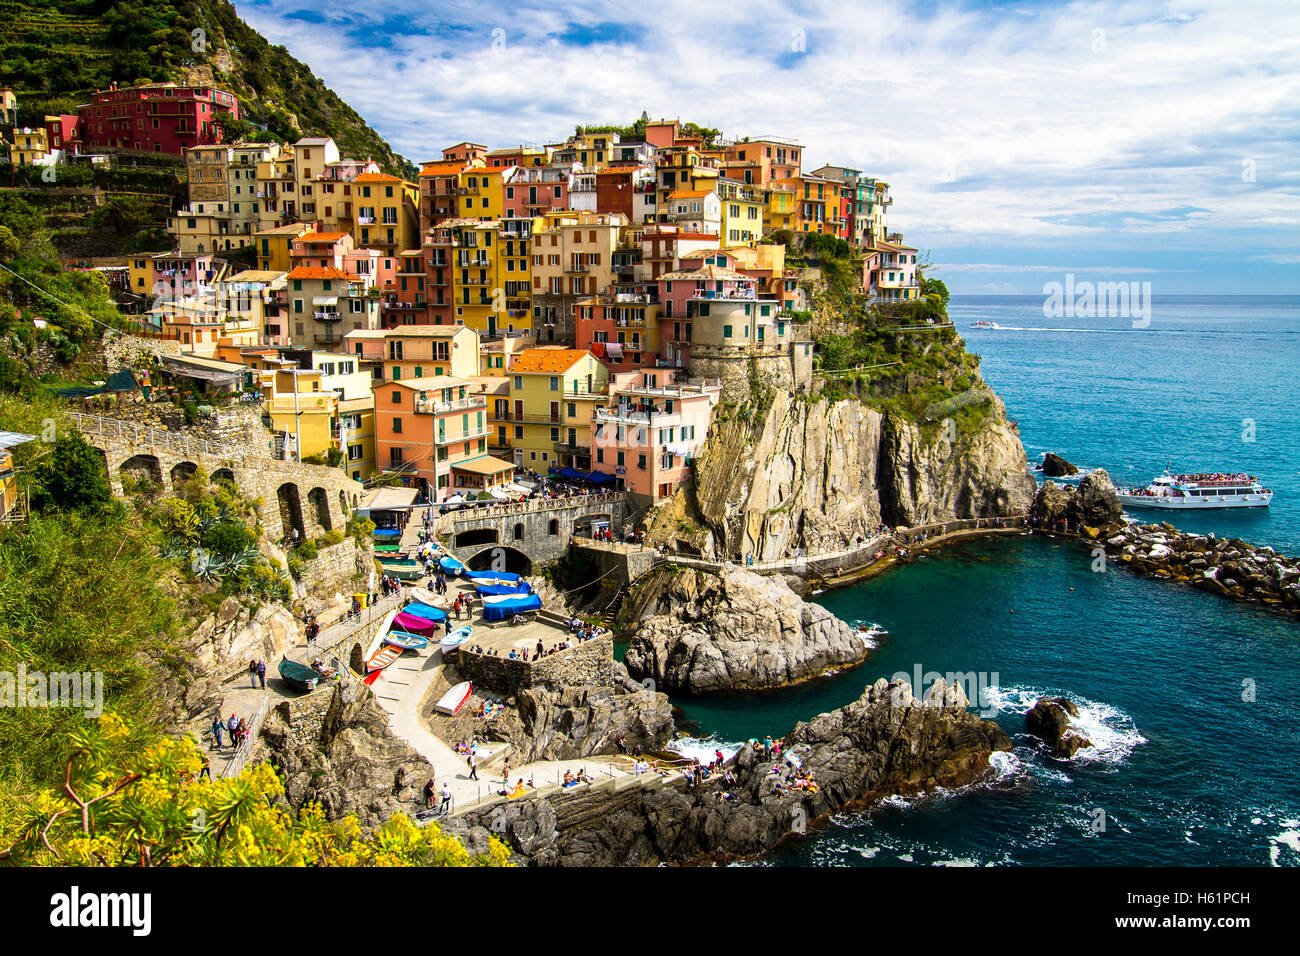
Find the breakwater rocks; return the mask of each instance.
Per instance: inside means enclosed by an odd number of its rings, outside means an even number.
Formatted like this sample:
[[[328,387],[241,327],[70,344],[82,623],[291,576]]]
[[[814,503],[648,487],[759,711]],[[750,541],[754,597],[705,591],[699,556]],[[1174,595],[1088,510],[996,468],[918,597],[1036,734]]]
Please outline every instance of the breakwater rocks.
[[[1251,545],[1239,539],[1217,538],[1214,534],[1200,535],[1180,531],[1168,523],[1132,525],[1098,536],[1106,551],[1117,559],[1121,566],[1137,573],[1182,582],[1219,595],[1262,604],[1300,617],[1300,559],[1279,554],[1272,547]]]
[[[1062,531],[1085,527],[1105,529],[1123,522],[1123,510],[1114,485],[1105,469],[1097,469],[1081,480],[1077,488],[1058,485],[1050,481],[1044,482],[1034,499],[1032,513],[1041,528]]]
[[[1070,729],[1071,719],[1079,717],[1079,707],[1066,698],[1043,698],[1035,703],[1026,716],[1026,728],[1028,732],[1044,741],[1051,749],[1054,756],[1064,759],[1071,759],[1079,749],[1092,746],[1091,741],[1077,732]]]
[[[658,689],[685,694],[771,689],[811,679],[832,670],[855,666],[865,661],[871,650],[860,634],[819,605],[806,602],[779,576],[763,576],[737,567],[719,574],[687,569],[676,575],[631,639],[624,658],[628,673],[636,680],[652,679]]]
[[[797,725],[783,741],[784,752],[795,756],[817,786],[813,791],[780,786],[781,761],[763,759],[762,750],[746,745],[729,765],[735,781],[729,784],[720,773],[692,788],[679,778],[669,781],[651,774],[622,787],[604,785],[551,796],[510,802],[466,814],[447,823],[445,829],[461,837],[471,849],[485,842],[490,831],[509,843],[521,864],[577,866],[649,865],[731,859],[761,854],[839,811],[864,809],[889,796],[971,784],[990,774],[990,755],[1011,749],[1011,741],[997,725],[970,714],[961,687],[938,681],[921,701],[915,698],[907,682],[880,679],[852,704]]]

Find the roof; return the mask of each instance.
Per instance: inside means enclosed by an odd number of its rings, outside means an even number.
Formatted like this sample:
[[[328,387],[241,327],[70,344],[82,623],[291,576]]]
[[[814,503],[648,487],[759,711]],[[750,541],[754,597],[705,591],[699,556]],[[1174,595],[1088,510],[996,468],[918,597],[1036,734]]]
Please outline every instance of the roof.
[[[272,283],[287,276],[285,272],[272,270],[243,270],[223,280],[224,283],[239,282],[251,283],[255,282]]]
[[[457,174],[466,168],[466,163],[462,161],[433,161],[422,164],[419,177]]]
[[[666,273],[658,277],[660,281],[687,280],[695,279],[712,280],[753,281],[751,277],[735,271],[710,264],[697,269]],[[703,253],[707,255],[711,253]]]
[[[301,241],[308,242],[334,242],[351,235],[346,232],[315,232],[313,233],[306,233],[299,237]]]
[[[584,349],[552,348],[539,348],[527,349],[520,353],[510,369],[510,374],[545,373],[565,372],[589,353]]]
[[[515,467],[514,463],[488,455],[460,462],[453,462],[450,466],[454,469],[484,475],[497,474],[508,470],[512,472]]]
[[[403,183],[406,181],[397,177],[383,173],[362,173],[355,178],[353,182],[360,183]]]
[[[296,236],[313,231],[310,223],[292,223],[283,226],[273,227],[269,229],[257,231],[254,235],[292,235]]]
[[[361,501],[361,509],[373,511],[408,507],[415,503],[419,488],[391,487],[382,487],[366,492]]]
[[[405,387],[420,391],[426,391],[438,388],[444,388],[466,386],[471,386],[475,383],[469,379],[465,379],[444,375],[442,376],[427,376],[411,379],[397,379],[385,382],[375,382],[376,386],[386,386]]]
[[[332,267],[312,267],[298,266],[288,273],[288,279],[344,279],[352,281],[362,281],[360,276]]]
[[[450,337],[468,327],[461,325],[428,325],[401,326],[388,330],[382,330],[386,336],[401,337]]]
[[[679,190],[671,193],[667,196],[670,200],[676,198],[702,198],[713,194],[713,190]]]

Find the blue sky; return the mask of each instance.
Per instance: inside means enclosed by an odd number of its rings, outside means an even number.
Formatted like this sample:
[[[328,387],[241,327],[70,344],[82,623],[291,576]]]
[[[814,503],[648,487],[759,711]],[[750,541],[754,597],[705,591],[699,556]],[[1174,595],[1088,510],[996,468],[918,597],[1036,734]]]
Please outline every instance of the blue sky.
[[[688,0],[631,4],[621,0],[487,2],[483,0],[393,0],[347,6],[299,0],[240,0],[236,11],[274,43],[283,43],[412,161],[436,158],[443,146],[470,139],[494,147],[560,141],[579,123],[630,122],[643,111],[720,128],[727,137],[780,135],[805,145],[805,170],[832,163],[858,168],[892,183],[890,225],[921,250],[954,292],[1041,293],[1044,283],[1075,276],[1152,282],[1153,293],[1300,293],[1300,4],[1289,2],[940,3],[797,0],[717,4]]]

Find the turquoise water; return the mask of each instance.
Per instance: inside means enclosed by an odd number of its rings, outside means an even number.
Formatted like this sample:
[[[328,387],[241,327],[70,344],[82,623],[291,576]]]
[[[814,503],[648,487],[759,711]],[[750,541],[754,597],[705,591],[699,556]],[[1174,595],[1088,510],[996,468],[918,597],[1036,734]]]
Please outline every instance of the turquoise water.
[[[710,742],[734,743],[763,733],[784,734],[797,721],[847,703],[880,675],[960,672],[983,675],[988,713],[1013,737],[1014,755],[998,761],[992,783],[848,815],[771,857],[777,865],[1296,865],[1300,860],[1300,778],[1292,761],[1300,742],[1294,679],[1300,671],[1300,625],[1268,612],[1115,570],[1094,572],[1090,553],[1076,542],[1018,535],[951,548],[872,580],[818,596],[823,605],[851,623],[874,623],[889,632],[871,661],[853,672],[772,694],[676,701]],[[1105,467],[1122,480],[1146,480],[1172,456],[1180,469],[1250,470],[1278,493],[1273,507],[1261,513],[1202,515],[1174,523],[1243,537],[1300,554],[1299,426],[1290,399],[1300,367],[1300,339],[1293,336],[1300,299],[1157,301],[1150,330],[1131,330],[1130,320],[1088,321],[1087,327],[1114,326],[1114,332],[1041,330],[1085,327],[1083,321],[1044,320],[1038,299],[954,299],[951,311],[1019,427],[1030,456],[1052,449],[1084,467]],[[1023,733],[1023,715],[1034,699],[1050,692],[1075,699],[1094,747],[1069,764],[1051,759]],[[1242,418],[1255,419],[1255,442],[1241,441]],[[996,322],[1002,330],[967,330],[976,318]]]

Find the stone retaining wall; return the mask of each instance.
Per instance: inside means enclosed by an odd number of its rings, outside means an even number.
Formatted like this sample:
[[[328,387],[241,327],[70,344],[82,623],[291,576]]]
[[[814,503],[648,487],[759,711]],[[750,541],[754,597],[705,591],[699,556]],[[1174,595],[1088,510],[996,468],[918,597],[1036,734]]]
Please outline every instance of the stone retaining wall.
[[[562,686],[588,686],[613,687],[613,635],[608,633],[569,649],[532,661],[477,654],[460,648],[455,668],[458,674],[476,685],[505,696],[513,695],[524,689],[539,687],[557,689]]]

